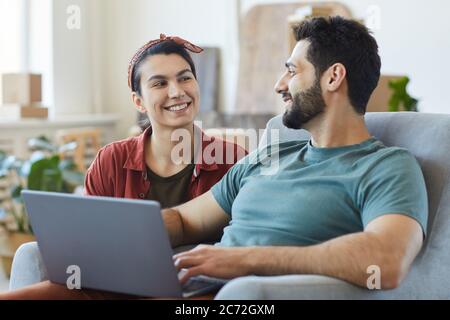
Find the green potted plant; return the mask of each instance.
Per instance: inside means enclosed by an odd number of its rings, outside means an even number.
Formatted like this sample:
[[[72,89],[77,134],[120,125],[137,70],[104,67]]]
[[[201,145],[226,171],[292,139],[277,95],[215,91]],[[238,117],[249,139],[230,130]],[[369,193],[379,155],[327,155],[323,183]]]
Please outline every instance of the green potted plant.
[[[21,195],[21,191],[25,189],[58,192],[71,193],[79,186],[82,186],[84,181],[84,174],[80,172],[76,171],[73,161],[69,160],[62,160],[62,155],[76,148],[76,143],[72,142],[61,146],[56,146],[52,144],[44,137],[39,137],[28,140],[29,147],[32,152],[30,159],[26,160],[19,159],[4,152],[0,152],[0,181],[3,180],[3,185],[9,184],[9,197],[3,199],[1,204],[5,213],[2,223],[8,234],[8,240],[1,254],[5,272],[9,275],[13,255],[19,246],[24,243],[35,240],[23,202]]]
[[[417,107],[418,103],[418,99],[411,97],[407,91],[407,86],[410,81],[409,77],[405,76],[397,80],[393,80],[389,81],[389,87],[392,92],[391,96],[389,100],[389,111],[394,112],[400,111],[402,106],[404,111],[418,111]]]

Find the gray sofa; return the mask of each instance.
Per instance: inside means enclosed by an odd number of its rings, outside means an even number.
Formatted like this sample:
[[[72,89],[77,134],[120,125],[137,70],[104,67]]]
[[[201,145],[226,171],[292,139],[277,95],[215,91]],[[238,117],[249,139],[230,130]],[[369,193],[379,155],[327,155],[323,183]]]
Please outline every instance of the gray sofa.
[[[217,295],[215,299],[450,299],[450,115],[414,113],[367,113],[366,120],[371,134],[390,146],[399,146],[407,148],[416,156],[423,170],[428,193],[429,209],[428,236],[408,275],[399,287],[393,290],[368,290],[334,278],[316,275],[292,275],[263,277],[251,276],[234,279],[224,286]],[[36,243],[31,243],[21,246],[14,257],[10,285],[10,289],[15,289],[46,279],[46,273]],[[267,129],[279,129],[279,141],[303,139],[308,137],[308,133],[302,130],[291,130],[282,126],[281,117],[277,116],[268,122]],[[261,141],[272,143],[270,135],[266,135]]]

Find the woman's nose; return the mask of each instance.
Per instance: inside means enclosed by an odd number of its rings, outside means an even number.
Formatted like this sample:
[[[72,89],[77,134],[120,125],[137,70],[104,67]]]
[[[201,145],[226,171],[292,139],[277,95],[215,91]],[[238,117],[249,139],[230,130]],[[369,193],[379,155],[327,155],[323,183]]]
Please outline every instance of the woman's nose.
[[[169,88],[168,92],[169,98],[178,98],[184,96],[185,94],[184,90],[181,87],[177,82],[172,82],[170,83],[169,84]]]

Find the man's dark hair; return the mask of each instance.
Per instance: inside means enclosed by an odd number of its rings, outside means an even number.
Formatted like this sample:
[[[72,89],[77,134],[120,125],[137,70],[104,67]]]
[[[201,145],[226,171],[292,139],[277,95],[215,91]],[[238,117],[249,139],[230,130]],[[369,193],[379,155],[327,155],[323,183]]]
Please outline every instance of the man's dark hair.
[[[310,42],[307,58],[315,67],[316,75],[319,79],[327,69],[335,63],[341,63],[345,66],[347,73],[346,77],[348,85],[348,94],[350,102],[359,114],[365,114],[368,101],[379,80],[380,75],[381,61],[378,52],[378,46],[376,41],[365,26],[355,21],[336,16],[334,17],[320,17],[309,19],[304,21],[294,28],[295,37],[297,41],[306,40]]]
[[[188,63],[195,78],[196,78],[196,71],[194,63],[190,55],[187,51],[183,46],[178,44],[173,41],[164,41],[160,43],[150,47],[141,55],[135,65],[131,79],[132,79],[132,91],[135,91],[141,97],[140,77],[141,79],[140,66],[145,59],[150,56],[159,54],[163,54],[167,55],[172,54],[177,54],[183,58]]]

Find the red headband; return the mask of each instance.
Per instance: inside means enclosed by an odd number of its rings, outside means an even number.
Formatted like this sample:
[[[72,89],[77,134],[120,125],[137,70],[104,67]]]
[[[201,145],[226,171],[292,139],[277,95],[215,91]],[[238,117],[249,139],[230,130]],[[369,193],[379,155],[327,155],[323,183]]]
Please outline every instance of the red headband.
[[[139,59],[142,54],[149,48],[155,45],[165,41],[172,41],[182,46],[186,49],[190,51],[195,53],[199,53],[203,51],[203,49],[193,44],[188,41],[176,36],[171,36],[167,37],[165,34],[161,34],[159,39],[152,40],[147,43],[138,50],[131,60],[129,64],[128,73],[128,85],[132,90],[132,76],[134,68],[136,63]]]

